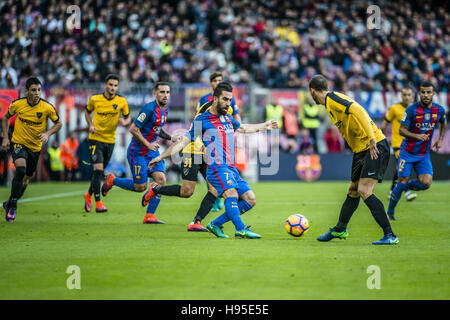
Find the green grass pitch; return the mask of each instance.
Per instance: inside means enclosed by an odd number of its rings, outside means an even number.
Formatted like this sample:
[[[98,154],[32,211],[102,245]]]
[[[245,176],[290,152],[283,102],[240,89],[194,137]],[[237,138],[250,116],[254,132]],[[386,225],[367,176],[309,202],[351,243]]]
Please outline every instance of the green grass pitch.
[[[347,182],[281,183],[260,183],[252,185],[257,197],[257,206],[243,216],[244,223],[252,226],[252,230],[263,235],[261,240],[234,239],[234,229],[230,221],[223,230],[231,239],[219,239],[208,233],[190,233],[185,229],[193,217],[207,188],[199,183],[191,200],[163,196],[157,214],[166,225],[142,225],[145,209],[140,206],[141,194],[121,190],[115,187],[103,201],[110,211],[102,214],[84,212],[82,192],[87,189],[88,183],[51,183],[31,184],[19,206],[16,222],[8,223],[2,218],[0,225],[0,299],[274,299],[278,300],[299,299],[450,299],[449,265],[450,257],[449,244],[450,236],[448,200],[450,184],[437,182],[410,204],[402,199],[397,208],[398,221],[392,223],[394,231],[399,235],[400,244],[393,246],[374,246],[370,243],[382,237],[381,231],[362,200],[350,223],[348,239],[321,243],[315,239],[335,224],[348,186]],[[310,220],[311,229],[303,238],[295,238],[285,233],[284,220],[293,213],[303,214]],[[70,265],[80,266],[81,289],[68,290],[66,284],[69,275],[65,272]],[[367,280],[373,274],[366,271],[371,264],[380,267],[381,289],[368,289]],[[376,187],[375,193],[387,207],[388,201],[386,197],[390,183],[386,182]],[[7,199],[10,188],[1,188],[1,199]],[[210,212],[205,224],[218,215]]]

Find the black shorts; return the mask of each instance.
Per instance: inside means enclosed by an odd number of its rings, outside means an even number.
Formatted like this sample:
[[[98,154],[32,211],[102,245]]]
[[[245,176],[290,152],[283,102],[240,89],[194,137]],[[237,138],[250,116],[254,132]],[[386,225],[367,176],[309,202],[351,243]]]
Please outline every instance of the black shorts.
[[[200,172],[206,181],[206,174],[207,164],[203,158],[204,154],[197,154],[183,153],[182,158],[182,180],[197,181],[198,173]]]
[[[39,159],[40,153],[40,151],[36,152],[31,151],[30,149],[20,144],[14,143],[12,143],[12,157],[14,162],[18,159],[23,157],[26,161],[26,175],[31,177],[32,176],[33,176],[37,168],[37,164]]]
[[[385,139],[377,143],[377,148],[379,152],[378,158],[373,160],[371,158],[369,149],[355,154],[353,155],[353,159],[351,173],[351,182],[357,182],[361,178],[371,178],[376,179],[380,182],[382,181],[386,170],[388,166],[390,155],[390,148],[388,143]]]
[[[113,144],[101,142],[94,140],[88,140],[89,142],[89,148],[91,151],[91,162],[94,164],[103,163],[104,167],[104,169],[106,168],[111,158],[114,148],[115,144],[113,142]]]

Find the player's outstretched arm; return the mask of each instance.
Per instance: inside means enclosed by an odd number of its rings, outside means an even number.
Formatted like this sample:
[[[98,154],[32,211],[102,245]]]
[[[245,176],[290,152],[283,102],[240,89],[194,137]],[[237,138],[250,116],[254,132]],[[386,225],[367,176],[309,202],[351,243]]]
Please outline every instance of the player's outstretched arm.
[[[151,168],[157,163],[171,156],[180,152],[184,147],[188,145],[191,141],[187,136],[181,136],[180,138],[162,153],[162,154],[150,161],[149,166],[148,164],[149,169]]]
[[[159,135],[162,139],[168,140],[174,142],[180,137],[175,135],[171,135],[163,128],[161,128]]]
[[[273,130],[278,128],[278,124],[277,121],[273,120],[268,121],[264,123],[254,124],[241,124],[237,131],[241,133],[253,133],[261,131],[266,131]]]

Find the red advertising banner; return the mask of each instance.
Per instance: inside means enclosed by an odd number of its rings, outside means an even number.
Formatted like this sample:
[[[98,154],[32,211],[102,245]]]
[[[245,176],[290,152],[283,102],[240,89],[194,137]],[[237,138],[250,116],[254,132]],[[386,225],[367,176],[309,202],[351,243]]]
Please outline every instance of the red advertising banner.
[[[18,99],[19,95],[19,90],[13,89],[0,89],[0,118],[4,118],[3,117],[10,105],[12,101]]]

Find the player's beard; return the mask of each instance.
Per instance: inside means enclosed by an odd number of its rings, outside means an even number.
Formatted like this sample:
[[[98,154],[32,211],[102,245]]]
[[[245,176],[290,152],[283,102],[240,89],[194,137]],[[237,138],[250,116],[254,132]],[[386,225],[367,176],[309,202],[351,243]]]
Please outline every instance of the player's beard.
[[[227,105],[223,106],[219,104],[218,108],[216,109],[218,109],[218,113],[221,115],[226,115],[227,113],[228,107]]]
[[[423,99],[420,100],[421,104],[421,105],[425,106],[429,106],[431,104],[432,100],[430,99],[426,102],[427,101],[423,101],[425,100]]]

